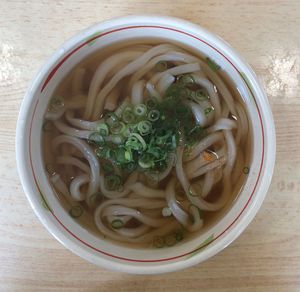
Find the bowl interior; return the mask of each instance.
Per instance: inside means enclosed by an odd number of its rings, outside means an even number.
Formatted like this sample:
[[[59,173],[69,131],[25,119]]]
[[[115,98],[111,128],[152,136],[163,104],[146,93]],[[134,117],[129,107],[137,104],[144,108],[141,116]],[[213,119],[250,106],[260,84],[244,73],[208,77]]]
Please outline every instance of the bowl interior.
[[[197,261],[203,260],[221,248],[222,239],[238,225],[251,209],[257,209],[256,205],[259,200],[258,193],[261,178],[265,169],[264,160],[265,147],[264,128],[264,118],[265,107],[263,94],[258,86],[253,82],[254,78],[251,71],[225,43],[198,27],[178,22],[155,20],[151,18],[147,21],[138,18],[130,22],[118,21],[97,25],[85,31],[62,46],[43,68],[29,90],[25,98],[19,123],[21,135],[18,142],[21,148],[22,161],[19,167],[23,184],[30,201],[38,216],[51,233],[66,246],[81,256],[97,264],[114,263],[124,265],[138,267],[152,267],[164,264],[170,265],[180,262],[192,262],[191,258],[197,257]],[[76,222],[62,206],[49,182],[45,169],[41,144],[43,117],[49,101],[62,79],[80,62],[96,52],[118,43],[138,42],[142,40],[169,42],[177,43],[204,57],[208,57],[221,67],[220,72],[229,78],[234,90],[238,91],[242,97],[247,108],[252,138],[252,155],[244,169],[245,183],[239,195],[214,224],[189,240],[171,247],[157,249],[133,248],[129,246],[114,244],[86,229]],[[231,241],[244,228],[232,232]]]

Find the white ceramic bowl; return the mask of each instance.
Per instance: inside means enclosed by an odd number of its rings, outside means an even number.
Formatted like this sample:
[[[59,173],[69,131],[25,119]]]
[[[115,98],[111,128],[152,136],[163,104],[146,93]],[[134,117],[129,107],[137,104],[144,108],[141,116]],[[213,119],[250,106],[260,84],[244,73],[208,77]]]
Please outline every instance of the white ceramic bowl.
[[[61,46],[43,66],[28,89],[23,101],[17,125],[16,150],[18,169],[22,184],[30,204],[41,221],[51,234],[65,246],[76,254],[93,263],[107,268],[130,273],[147,274],[167,272],[177,270],[197,264],[216,254],[231,243],[246,227],[254,217],[262,203],[270,183],[273,171],[275,158],[275,130],[271,111],[265,94],[256,76],[244,60],[224,41],[200,27],[184,20],[161,16],[142,15],[125,17],[111,20],[98,24],[80,33]],[[84,229],[62,208],[49,183],[44,168],[41,147],[41,127],[45,111],[50,98],[61,79],[78,63],[85,57],[109,44],[119,41],[147,37],[157,37],[182,43],[198,51],[212,59],[229,75],[241,94],[248,109],[253,136],[253,158],[249,166],[246,182],[241,193],[225,216],[210,229],[191,241],[168,248],[156,249],[137,249],[127,248],[108,243]]]

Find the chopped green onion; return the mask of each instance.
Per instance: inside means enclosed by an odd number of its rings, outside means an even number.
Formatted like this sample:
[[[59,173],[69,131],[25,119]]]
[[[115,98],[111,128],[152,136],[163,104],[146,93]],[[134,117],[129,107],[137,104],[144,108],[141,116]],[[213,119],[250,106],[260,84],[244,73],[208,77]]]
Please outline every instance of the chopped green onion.
[[[167,246],[171,246],[175,245],[177,241],[175,235],[173,234],[166,236],[164,240]]]
[[[158,102],[156,98],[154,97],[150,97],[146,100],[146,104],[147,108],[151,110],[152,109],[153,109],[157,106]]]
[[[146,150],[147,146],[146,142],[145,141],[140,135],[136,133],[132,133],[130,137],[131,139],[131,137],[135,137],[140,143],[142,147],[142,150]]]
[[[54,130],[54,126],[52,122],[53,121],[46,121],[44,122],[42,127],[43,131],[48,132],[50,132]]]
[[[168,217],[172,215],[172,212],[170,208],[168,207],[164,207],[162,210],[162,214],[164,217]]]
[[[146,154],[144,154],[139,158],[138,162],[139,166],[144,169],[150,168],[154,166],[154,162],[151,156]]]
[[[115,158],[117,163],[119,164],[123,164],[131,161],[132,159],[132,154],[130,150],[123,148],[118,148],[115,152]]]
[[[123,143],[125,139],[124,138],[123,136],[119,135],[111,135],[106,137],[106,141],[111,142],[114,144],[115,144],[119,145]]]
[[[154,71],[162,72],[168,69],[168,63],[165,61],[161,61],[157,63],[154,68],[156,70]]]
[[[132,162],[127,163],[123,165],[122,164],[122,168],[126,171],[130,173],[134,171],[135,170],[137,166],[135,162],[132,161]]]
[[[183,75],[179,76],[178,81],[180,83],[185,84],[183,85],[191,84],[195,83],[195,80],[193,76],[188,74]]]
[[[151,147],[148,147],[147,152],[149,154],[150,154],[157,159],[156,162],[159,158],[159,160],[163,158],[164,159],[167,154],[160,149],[162,148],[155,146]]]
[[[104,145],[105,141],[102,135],[97,132],[95,132],[89,135],[91,136],[88,137],[88,141],[89,143],[93,143],[99,145]]]
[[[115,124],[119,122],[119,118],[113,113],[109,113],[105,115],[105,121],[109,127],[111,127]]]
[[[144,136],[145,135],[150,134],[152,129],[152,124],[148,121],[142,121],[138,123],[137,128],[140,134]]]
[[[130,124],[134,123],[136,119],[135,114],[134,116],[133,110],[129,107],[125,108],[125,109],[122,114],[122,118],[125,123]]]
[[[147,112],[147,108],[145,104],[139,104],[135,106],[134,109],[134,114],[140,117],[141,117],[145,116]]]
[[[102,167],[105,175],[107,175],[113,173],[114,169],[113,166],[109,163],[107,162],[105,162],[101,164]]]
[[[79,218],[83,213],[83,208],[80,206],[72,206],[72,207],[69,211],[70,216],[74,218]]]
[[[113,191],[113,190],[117,190],[121,187],[122,183],[122,179],[119,175],[113,174],[114,175],[109,175],[105,177],[105,181],[107,189]]]
[[[143,148],[142,144],[139,141],[136,137],[132,136],[130,136],[127,140],[125,144],[125,145],[128,149],[132,149],[138,151],[142,150]]]
[[[209,107],[204,110],[205,115],[207,115],[215,109],[213,107]]]
[[[153,245],[158,248],[161,248],[165,245],[164,238],[163,238],[159,236],[155,236],[153,239]]]
[[[180,231],[178,231],[175,233],[175,237],[178,242],[182,240],[184,237],[182,232]]]
[[[101,158],[108,159],[113,159],[114,155],[114,150],[113,150],[109,148],[105,147],[106,148],[100,148],[96,149],[96,155]]]
[[[114,113],[120,118],[121,118],[123,111],[127,108],[131,108],[131,106],[129,102],[128,103],[129,98],[126,98],[120,106],[116,109]]]
[[[52,176],[54,176],[56,173],[55,169],[53,164],[46,164],[46,168],[45,166],[47,172]]]
[[[49,109],[52,111],[58,110],[60,108],[64,107],[64,98],[60,96],[55,96],[51,98],[50,103]]]
[[[126,127],[124,123],[122,122],[118,122],[116,123],[111,127],[110,128],[111,133],[114,134],[122,134],[126,129]]]
[[[216,72],[218,70],[222,68],[213,60],[208,57],[206,59],[207,63],[212,70]]]
[[[96,128],[96,129],[99,133],[100,135],[104,136],[108,136],[109,134],[109,129],[107,124],[105,123],[99,123]]]
[[[123,227],[124,225],[123,221],[119,219],[114,219],[111,223],[111,227],[115,229],[119,229]]]
[[[207,94],[204,90],[200,89],[196,91],[194,95],[195,96],[195,100],[198,101],[204,101],[208,99],[208,95]]]
[[[158,120],[160,116],[160,112],[157,110],[152,110],[148,113],[148,117],[149,121],[154,122]]]

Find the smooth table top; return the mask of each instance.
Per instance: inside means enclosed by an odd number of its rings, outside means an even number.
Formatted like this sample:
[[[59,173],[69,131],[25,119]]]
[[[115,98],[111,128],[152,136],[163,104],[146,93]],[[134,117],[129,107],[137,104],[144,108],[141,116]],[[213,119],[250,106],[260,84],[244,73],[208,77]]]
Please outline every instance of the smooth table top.
[[[0,0],[0,8],[0,162],[0,291],[201,291],[276,291],[300,291],[300,89],[300,1],[254,1],[200,1],[192,0],[106,1],[10,1]],[[14,139],[16,122],[21,102],[28,84],[38,69],[60,44],[83,28],[112,17],[146,12],[169,15],[184,18],[201,25],[222,37],[241,53],[252,66],[265,86],[273,112],[277,130],[277,156],[274,177],[265,202],[252,223],[236,241],[219,254],[206,262],[182,271],[163,275],[149,276],[135,276],[105,270],[86,262],[66,249],[53,238],[40,223],[30,207],[20,184],[16,168]]]

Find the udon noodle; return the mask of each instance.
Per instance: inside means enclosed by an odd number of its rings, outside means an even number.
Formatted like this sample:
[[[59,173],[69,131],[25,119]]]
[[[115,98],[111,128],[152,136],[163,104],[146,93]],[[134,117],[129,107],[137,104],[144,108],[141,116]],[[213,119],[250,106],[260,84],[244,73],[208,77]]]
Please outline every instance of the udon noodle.
[[[91,66],[80,65],[72,71],[51,100],[45,116],[44,131],[44,156],[51,183],[70,210],[71,216],[77,219],[84,213],[93,214],[93,218],[86,216],[85,221],[93,220],[100,234],[112,240],[131,243],[154,243],[158,248],[164,244],[171,245],[183,239],[186,234],[197,232],[205,226],[206,214],[221,210],[237,193],[235,186],[241,178],[246,157],[241,148],[247,144],[248,136],[248,121],[241,98],[236,98],[218,71],[217,65],[210,59],[206,60],[196,56],[174,44],[161,44],[159,45],[132,45],[117,50]]]

